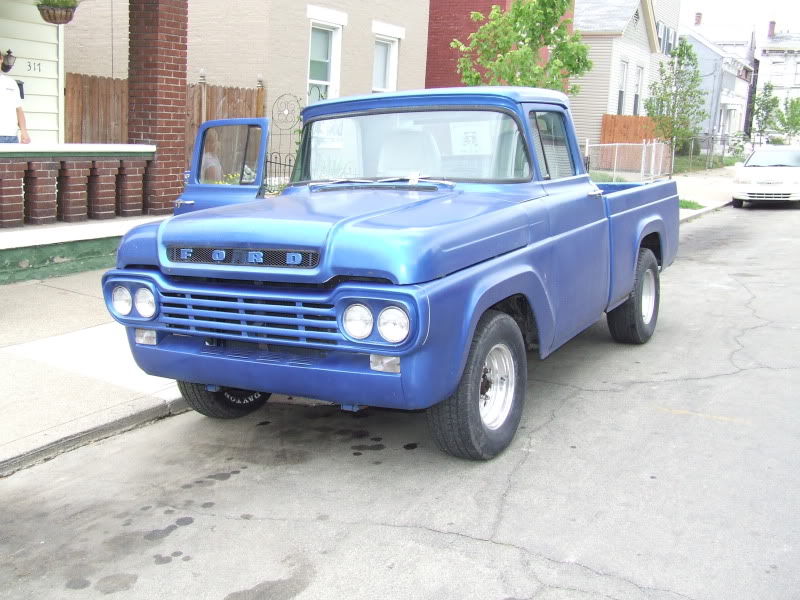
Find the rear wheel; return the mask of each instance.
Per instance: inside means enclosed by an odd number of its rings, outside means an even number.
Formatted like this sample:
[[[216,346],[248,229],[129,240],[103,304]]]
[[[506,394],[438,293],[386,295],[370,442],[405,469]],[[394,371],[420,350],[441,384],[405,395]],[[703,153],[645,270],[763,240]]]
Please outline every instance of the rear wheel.
[[[207,390],[205,385],[190,382],[178,381],[179,390],[189,406],[196,411],[208,417],[230,419],[242,417],[256,410],[264,405],[270,396],[270,393],[257,392],[232,388],[223,388],[214,392]]]
[[[732,199],[732,207],[737,208],[742,208],[744,203],[744,201],[740,199]]]
[[[501,453],[512,441],[521,418],[527,383],[527,362],[523,338],[517,323],[507,314],[490,309],[479,319],[461,380],[455,393],[440,403],[428,409],[428,424],[433,440],[440,449],[454,456],[476,460],[488,460]]]
[[[637,344],[645,344],[654,333],[657,321],[660,301],[660,285],[658,265],[657,261],[651,250],[644,248],[640,248],[632,295],[620,306],[607,313],[607,320],[610,332],[615,341],[622,343]]]

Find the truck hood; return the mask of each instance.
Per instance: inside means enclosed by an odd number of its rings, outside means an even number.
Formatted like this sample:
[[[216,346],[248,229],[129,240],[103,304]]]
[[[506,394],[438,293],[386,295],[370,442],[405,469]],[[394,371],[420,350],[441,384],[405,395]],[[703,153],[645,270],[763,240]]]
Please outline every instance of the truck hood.
[[[348,186],[344,189],[331,187],[315,189],[306,186],[288,189],[281,195],[243,204],[199,211],[173,217],[163,222],[158,231],[159,264],[166,274],[288,282],[323,283],[337,276],[382,278],[397,284],[411,284],[429,281],[528,244],[530,235],[526,213],[520,205],[522,189],[512,191],[464,192],[446,187],[394,189],[386,186]],[[315,266],[293,267],[285,265],[259,266],[213,263],[209,249],[276,251],[280,253],[319,253]],[[182,248],[190,248],[199,262],[181,262],[175,254]]]

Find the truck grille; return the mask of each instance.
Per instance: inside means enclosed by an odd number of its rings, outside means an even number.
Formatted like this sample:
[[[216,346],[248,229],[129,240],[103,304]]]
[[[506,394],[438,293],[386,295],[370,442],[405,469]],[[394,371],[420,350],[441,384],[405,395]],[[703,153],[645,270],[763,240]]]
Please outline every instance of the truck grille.
[[[270,298],[268,293],[235,296],[204,293],[172,292],[160,291],[161,314],[159,320],[170,330],[180,333],[215,338],[254,342],[273,342],[277,344],[297,344],[314,347],[334,347],[345,338],[339,333],[333,304]]]
[[[749,199],[757,200],[788,200],[792,198],[790,193],[768,193],[748,193],[747,195]]]
[[[197,264],[214,264],[239,265],[260,267],[299,268],[309,269],[317,267],[319,263],[319,252],[313,251],[282,249],[263,249],[221,248],[201,247],[169,246],[166,251],[170,261],[178,263]]]

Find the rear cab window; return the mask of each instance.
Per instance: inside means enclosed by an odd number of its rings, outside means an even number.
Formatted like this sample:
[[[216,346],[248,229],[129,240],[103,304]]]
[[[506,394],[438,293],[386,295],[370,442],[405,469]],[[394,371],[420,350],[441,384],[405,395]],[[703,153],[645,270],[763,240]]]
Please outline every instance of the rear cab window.
[[[553,180],[566,178],[576,175],[577,171],[570,150],[569,141],[564,119],[564,115],[558,112],[542,111],[533,111],[529,114],[534,150],[543,180]]]

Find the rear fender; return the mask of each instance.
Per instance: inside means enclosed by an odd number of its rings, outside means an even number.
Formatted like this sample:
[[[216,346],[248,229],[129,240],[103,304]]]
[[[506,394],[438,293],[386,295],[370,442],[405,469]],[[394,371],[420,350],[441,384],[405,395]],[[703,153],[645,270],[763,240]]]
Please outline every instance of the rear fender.
[[[635,228],[636,236],[631,235],[628,243],[618,243],[614,249],[611,293],[607,310],[611,310],[626,300],[632,291],[638,257],[638,253],[644,238],[652,233],[658,234],[662,246],[662,255],[665,255],[665,225],[660,216],[652,215],[639,221]]]

